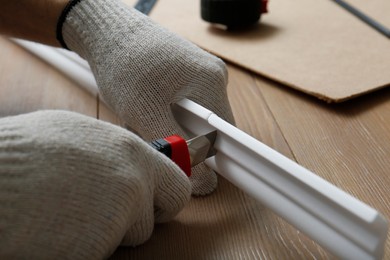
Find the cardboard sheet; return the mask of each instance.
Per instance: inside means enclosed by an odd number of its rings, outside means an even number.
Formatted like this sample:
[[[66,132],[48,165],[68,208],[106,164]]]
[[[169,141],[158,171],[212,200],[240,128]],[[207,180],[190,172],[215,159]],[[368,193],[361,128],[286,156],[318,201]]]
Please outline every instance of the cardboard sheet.
[[[368,16],[374,19],[378,22],[390,29],[390,1],[386,0],[373,0],[369,1],[365,0],[346,0],[348,3],[356,8],[361,11]]]
[[[286,85],[330,102],[339,102],[390,85],[390,40],[359,20],[332,1],[326,0],[270,0],[269,5],[269,14],[263,15],[259,24],[253,28],[243,31],[229,32],[215,28],[200,19],[200,0],[159,0],[150,14],[151,18],[164,26],[188,39],[203,48],[226,60]],[[354,0],[349,3],[359,2],[363,9],[368,4],[361,4],[361,0]],[[375,16],[383,16],[384,10],[375,12]]]

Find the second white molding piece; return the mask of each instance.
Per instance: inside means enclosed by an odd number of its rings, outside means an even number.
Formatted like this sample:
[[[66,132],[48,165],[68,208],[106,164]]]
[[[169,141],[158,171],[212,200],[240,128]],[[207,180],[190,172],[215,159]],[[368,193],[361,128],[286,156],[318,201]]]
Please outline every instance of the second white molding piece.
[[[97,84],[94,77],[91,72],[90,68],[87,62],[73,52],[62,49],[51,47],[37,43],[32,42],[18,39],[10,39],[19,45],[26,49],[33,54],[37,56],[72,79],[75,82],[81,86],[94,95],[96,95],[98,92]]]

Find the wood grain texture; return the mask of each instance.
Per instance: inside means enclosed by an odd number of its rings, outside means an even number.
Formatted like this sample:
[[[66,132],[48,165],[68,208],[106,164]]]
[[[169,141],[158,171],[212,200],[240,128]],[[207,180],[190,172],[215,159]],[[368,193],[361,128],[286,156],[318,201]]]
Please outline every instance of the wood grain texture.
[[[256,83],[275,119],[297,162],[307,168],[376,209],[384,215],[386,219],[390,219],[390,196],[389,192],[390,182],[389,172],[390,140],[390,89],[385,89],[343,104],[333,105],[325,105],[307,96],[303,96],[294,91],[286,89],[271,82],[258,79]],[[390,258],[390,241],[387,240],[384,260]]]
[[[295,160],[300,164],[349,193],[377,209],[388,219],[390,218],[390,198],[389,194],[390,180],[388,175],[390,148],[390,90],[384,90],[343,104],[335,105],[323,104],[310,97],[286,88],[281,85],[260,77],[252,76],[248,73],[230,66],[230,81],[229,94],[237,122],[238,127],[285,155]],[[390,258],[390,241],[386,242],[385,259]],[[284,232],[283,236],[295,242],[300,240]],[[312,258],[316,254],[311,251],[305,253],[305,258]],[[298,248],[305,248],[305,244],[298,243]]]
[[[4,116],[20,114],[45,109],[60,109],[78,112],[91,116],[96,117],[96,98],[92,96],[73,82],[65,77],[58,71],[25,50],[6,39],[0,37],[0,117]]]
[[[388,187],[390,183],[388,175],[390,147],[390,90],[386,89],[344,104],[334,105],[327,105],[317,100],[259,77],[239,68],[229,65],[229,81],[228,92],[238,127],[278,151],[306,167],[382,212],[388,220],[390,216]],[[296,229],[220,177],[218,189],[210,196],[192,199],[188,206],[171,222],[156,226],[151,239],[141,246],[134,248],[119,247],[110,259],[311,259],[332,259],[333,257]],[[0,38],[0,116],[13,115],[43,109],[63,109],[75,111],[124,126],[114,113],[103,104],[99,97],[91,96],[58,72],[7,40]],[[387,241],[385,259],[390,259],[389,243]]]

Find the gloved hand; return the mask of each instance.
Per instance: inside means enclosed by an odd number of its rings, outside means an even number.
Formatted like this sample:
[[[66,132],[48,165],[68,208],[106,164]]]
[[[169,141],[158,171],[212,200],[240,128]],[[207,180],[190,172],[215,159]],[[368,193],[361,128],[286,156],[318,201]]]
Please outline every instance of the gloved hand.
[[[0,119],[0,259],[100,259],[108,257],[119,245],[138,245],[150,237],[155,222],[163,222],[172,219],[189,200],[191,193],[191,185],[188,179],[180,169],[165,156],[156,151],[137,136],[122,128],[71,112],[46,111]]]
[[[188,98],[205,107],[232,123],[233,118],[226,92],[227,78],[227,69],[221,60],[197,47],[191,43],[166,30],[152,21],[146,16],[126,6],[118,0],[82,0],[68,12],[62,28],[62,35],[67,46],[88,61],[96,78],[102,97],[127,125],[148,141],[176,134],[187,137],[183,130],[179,127],[172,114],[171,109],[172,104],[184,98]],[[191,179],[193,194],[198,195],[208,194],[216,188],[217,178],[215,174],[203,164],[193,168]]]

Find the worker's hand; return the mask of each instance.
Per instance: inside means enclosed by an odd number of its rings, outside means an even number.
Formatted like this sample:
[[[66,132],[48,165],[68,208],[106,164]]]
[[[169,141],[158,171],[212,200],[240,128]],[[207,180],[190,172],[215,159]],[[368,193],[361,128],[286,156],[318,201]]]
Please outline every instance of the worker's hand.
[[[70,49],[77,52],[88,61],[96,78],[102,97],[128,126],[148,141],[175,134],[186,136],[173,117],[170,106],[183,98],[188,98],[209,109],[228,121],[233,123],[233,118],[228,100],[226,91],[227,79],[227,71],[225,65],[221,60],[154,23],[146,16],[116,0],[81,0],[68,14],[62,29],[65,42]],[[207,194],[214,190],[217,184],[216,175],[208,168],[203,163],[194,168],[190,179],[193,186],[193,194],[200,195]]]
[[[191,193],[191,184],[182,171],[164,155],[156,151],[141,139],[125,129],[84,116],[69,112],[51,111],[28,114],[0,119],[0,259],[105,259],[120,245],[138,245],[150,237],[155,222],[163,222],[172,219],[189,200]]]

